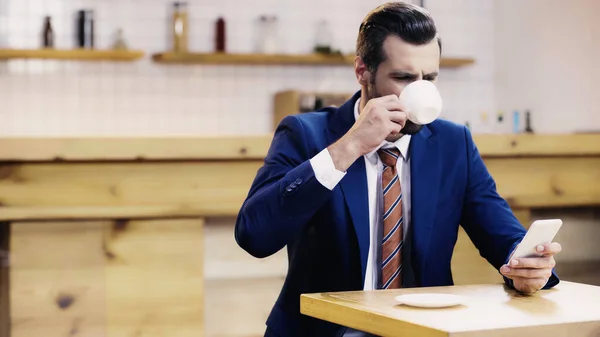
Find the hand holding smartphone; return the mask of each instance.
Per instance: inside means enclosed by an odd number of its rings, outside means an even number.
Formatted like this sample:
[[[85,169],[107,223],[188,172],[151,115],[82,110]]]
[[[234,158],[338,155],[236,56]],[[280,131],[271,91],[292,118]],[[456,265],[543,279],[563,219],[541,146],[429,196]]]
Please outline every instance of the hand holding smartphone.
[[[522,241],[512,253],[507,263],[499,269],[502,275],[512,280],[514,288],[525,293],[532,293],[541,289],[547,284],[552,275],[553,269],[556,263],[554,255],[560,253],[562,249],[559,243],[553,242],[553,240],[562,225],[562,220],[559,219],[537,220],[530,227]],[[543,248],[538,251],[538,247]]]
[[[533,222],[522,241],[511,255],[511,259],[514,258],[540,257],[544,255],[536,250],[536,247],[547,243],[551,243],[558,232],[562,225],[562,220],[558,219],[549,219],[547,220],[538,220]]]

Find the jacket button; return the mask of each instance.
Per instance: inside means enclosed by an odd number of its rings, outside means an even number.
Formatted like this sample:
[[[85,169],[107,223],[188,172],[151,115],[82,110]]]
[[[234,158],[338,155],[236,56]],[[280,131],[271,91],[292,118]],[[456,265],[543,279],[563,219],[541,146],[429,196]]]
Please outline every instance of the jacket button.
[[[302,183],[302,179],[301,178],[297,178],[294,182],[294,184],[301,184]]]
[[[287,192],[291,192],[293,188],[290,186],[289,185],[286,189]]]

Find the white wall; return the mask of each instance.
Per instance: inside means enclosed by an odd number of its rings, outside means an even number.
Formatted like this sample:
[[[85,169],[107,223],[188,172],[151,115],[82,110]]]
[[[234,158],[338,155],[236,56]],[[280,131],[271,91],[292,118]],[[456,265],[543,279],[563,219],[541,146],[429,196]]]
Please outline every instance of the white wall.
[[[261,134],[271,131],[272,97],[275,92],[288,89],[352,92],[358,88],[350,67],[293,67],[167,66],[154,64],[148,58],[129,64],[39,61],[35,60],[0,62],[1,135],[150,135]],[[471,67],[456,69],[443,69],[439,85],[445,100],[445,117],[460,122],[469,121],[475,133],[487,131],[481,124],[480,115],[486,111],[491,119],[498,110],[506,111],[508,121],[513,110],[532,109],[535,130],[544,133],[600,129],[600,95],[595,94],[600,86],[600,68],[596,63],[600,56],[600,26],[593,16],[600,11],[600,2],[592,0],[574,0],[567,2],[555,0],[429,0],[425,3],[436,19],[443,37],[445,55],[474,57],[477,63]],[[254,19],[265,12],[279,15],[279,32],[282,52],[301,53],[310,51],[315,38],[315,23],[322,18],[328,18],[334,32],[336,46],[347,52],[353,51],[357,27],[364,14],[383,0],[337,0],[307,1],[289,0],[225,1],[191,0],[191,49],[210,52],[213,31],[212,24],[218,15],[224,15],[228,23],[228,49],[233,52],[252,52],[254,35]],[[107,48],[117,27],[123,27],[130,46],[150,54],[168,49],[169,2],[162,0],[131,1],[95,0],[40,0],[36,1],[6,0],[0,3],[0,46],[37,48],[44,14],[52,15],[59,47],[70,48],[74,13],[78,8],[91,7],[97,11],[98,46]]]
[[[495,68],[496,88],[496,101],[499,108],[507,111],[531,109],[534,128],[544,133],[563,133],[587,130],[600,131],[600,67],[598,63],[600,59],[600,23],[597,18],[600,11],[600,2],[596,0],[505,0],[494,2],[495,40],[496,57]]]
[[[352,92],[358,89],[351,67],[258,67],[174,66],[156,65],[146,58],[138,62],[127,64],[39,61],[35,60],[0,62],[0,136],[27,135],[162,135],[263,134],[271,131],[272,99],[277,91],[289,89]],[[333,30],[336,46],[347,52],[354,50],[356,34],[360,22],[368,11],[384,1],[378,0],[222,0],[191,0],[191,49],[199,51],[212,51],[213,21],[222,13],[228,22],[228,49],[233,52],[251,52],[254,34],[253,20],[263,13],[278,14],[281,51],[288,53],[309,53],[314,43],[316,22],[327,17]],[[111,45],[111,36],[118,27],[122,27],[132,48],[141,49],[149,54],[167,49],[169,2],[164,0],[35,0],[5,0],[0,2],[0,44],[15,48],[37,48],[44,14],[53,16],[58,47],[70,48],[74,12],[81,7],[95,8],[97,14],[98,46],[103,49]],[[444,40],[445,55],[473,57],[478,61],[474,66],[455,70],[442,70],[440,85],[445,101],[445,117],[463,122],[470,116],[494,109],[493,54],[493,0],[428,0],[426,4],[438,21]]]

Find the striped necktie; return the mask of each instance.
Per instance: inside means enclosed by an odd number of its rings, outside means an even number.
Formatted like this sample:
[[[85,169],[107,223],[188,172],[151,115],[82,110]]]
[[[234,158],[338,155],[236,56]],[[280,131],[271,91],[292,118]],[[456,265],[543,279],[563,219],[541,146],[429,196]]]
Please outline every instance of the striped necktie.
[[[382,174],[383,212],[383,234],[381,248],[381,267],[382,289],[400,288],[402,279],[401,275],[402,269],[401,258],[403,243],[403,233],[402,198],[401,186],[396,165],[400,154],[398,150],[394,149],[384,149],[377,151],[384,165]]]

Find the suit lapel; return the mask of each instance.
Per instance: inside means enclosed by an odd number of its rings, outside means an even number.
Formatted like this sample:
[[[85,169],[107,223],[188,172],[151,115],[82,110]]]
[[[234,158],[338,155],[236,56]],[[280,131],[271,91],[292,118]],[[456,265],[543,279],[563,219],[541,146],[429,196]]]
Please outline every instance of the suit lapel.
[[[362,284],[364,284],[366,267],[370,242],[370,234],[368,200],[368,192],[366,172],[364,158],[360,157],[348,169],[346,175],[340,182],[340,186],[351,216],[353,225],[357,238],[359,248],[362,280]],[[339,107],[335,113],[331,114],[333,119],[328,122],[331,126],[328,138],[329,145],[333,143],[343,136],[355,123],[354,110],[355,103],[360,96],[360,90],[349,100]]]
[[[421,283],[423,283],[423,277],[426,273],[426,262],[431,251],[430,245],[434,222],[436,214],[442,170],[441,168],[439,143],[428,127],[425,127],[419,134],[412,138],[410,147],[411,169],[411,226],[413,234],[412,252],[419,271],[420,269]]]

